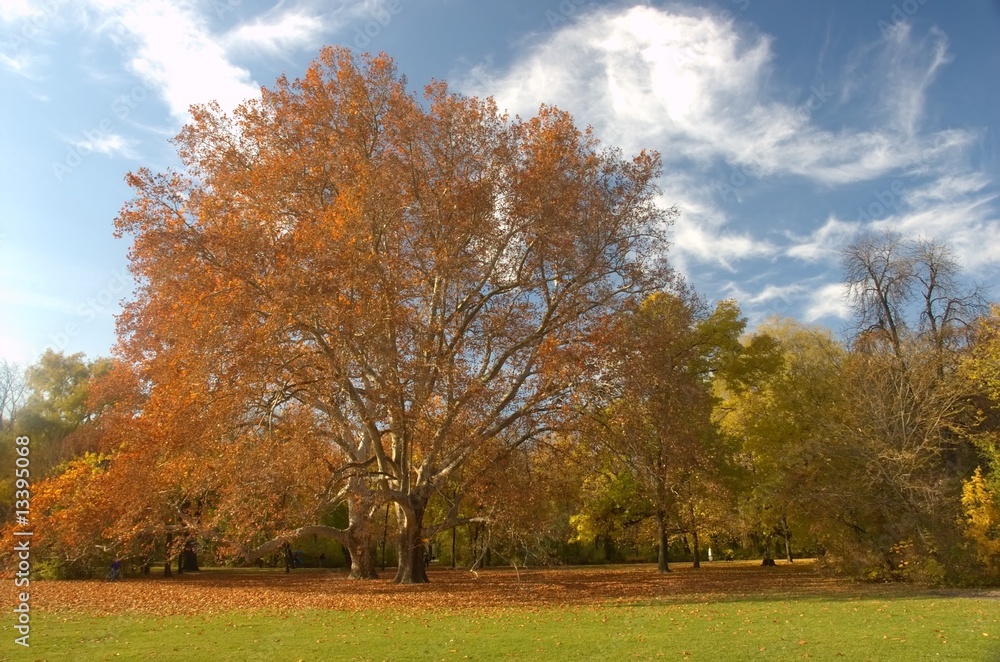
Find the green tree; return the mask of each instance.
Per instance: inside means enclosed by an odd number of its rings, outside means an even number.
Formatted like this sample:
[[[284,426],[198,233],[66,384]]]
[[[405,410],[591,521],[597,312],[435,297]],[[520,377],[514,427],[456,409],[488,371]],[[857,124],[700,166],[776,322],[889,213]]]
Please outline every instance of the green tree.
[[[720,480],[731,457],[711,418],[715,400],[710,383],[720,374],[750,373],[753,362],[738,339],[746,324],[735,302],[726,299],[710,310],[694,292],[680,285],[673,291],[654,294],[631,312],[623,316],[615,333],[618,343],[610,381],[610,402],[598,416],[602,441],[625,463],[650,501],[657,532],[658,570],[669,572],[668,546],[671,533],[690,534],[695,559],[700,558],[700,523],[711,501],[725,498],[725,482]]]
[[[48,349],[38,361],[26,369],[25,380],[28,395],[19,413],[14,428],[17,434],[31,437],[33,475],[39,477],[47,475],[55,467],[77,455],[92,450],[93,440],[84,434],[73,434],[96,415],[87,399],[92,381],[110,369],[109,359],[87,361],[82,353],[68,355]]]
[[[721,398],[716,415],[724,432],[737,442],[739,462],[745,471],[739,511],[743,520],[736,528],[759,539],[765,559],[769,558],[770,537],[776,534],[784,537],[786,556],[791,561],[791,535],[793,529],[804,530],[816,514],[823,512],[828,481],[824,472],[829,472],[830,466],[822,460],[829,435],[832,417],[843,411],[841,372],[846,352],[825,328],[804,326],[792,320],[772,318],[763,323],[748,340],[749,344],[768,346],[769,369],[758,371],[751,384],[720,380],[717,385]]]

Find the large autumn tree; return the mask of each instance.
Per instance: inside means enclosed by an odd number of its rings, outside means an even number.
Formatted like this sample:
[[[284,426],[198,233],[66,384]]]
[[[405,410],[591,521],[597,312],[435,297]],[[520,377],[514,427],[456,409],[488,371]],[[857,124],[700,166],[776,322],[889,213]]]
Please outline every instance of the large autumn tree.
[[[423,553],[427,502],[474,457],[505,457],[514,448],[551,431],[570,410],[575,387],[598,368],[606,316],[664,286],[668,276],[663,232],[674,214],[655,205],[658,155],[644,152],[629,160],[576,127],[568,114],[544,105],[532,119],[508,118],[489,100],[461,97],[439,82],[427,86],[423,104],[410,92],[388,56],[356,56],[344,49],[326,47],[301,79],[284,79],[227,115],[215,105],[192,108],[192,120],[175,139],[184,168],[157,174],[143,169],[127,176],[135,195],[116,220],[117,233],[132,236],[131,267],[140,289],[121,317],[119,355],[136,367],[159,417],[173,419],[170,407],[198,407],[200,426],[184,430],[185,444],[207,444],[241,426],[244,443],[270,443],[275,458],[286,450],[264,432],[292,415],[333,450],[327,471],[345,485],[350,524],[338,536],[375,571],[364,527],[383,498],[395,504],[399,526],[399,582],[426,582]]]

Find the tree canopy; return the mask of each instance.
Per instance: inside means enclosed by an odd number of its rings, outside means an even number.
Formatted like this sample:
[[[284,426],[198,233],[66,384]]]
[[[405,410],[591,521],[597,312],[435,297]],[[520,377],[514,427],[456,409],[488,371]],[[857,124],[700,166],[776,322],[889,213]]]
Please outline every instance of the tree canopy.
[[[423,581],[423,516],[433,492],[476,454],[499,456],[554,429],[572,406],[573,388],[594,373],[606,316],[665,285],[664,231],[674,212],[655,205],[659,158],[646,152],[626,161],[556,108],[545,107],[528,120],[503,116],[492,101],[457,96],[441,82],[426,86],[424,107],[409,93],[388,56],[357,56],[328,47],[300,80],[283,79],[229,116],[215,106],[198,107],[176,141],[185,170],[155,174],[143,169],[127,177],[136,194],[115,222],[119,234],[133,236],[132,268],[141,288],[121,317],[119,353],[137,369],[150,394],[143,416],[159,411],[173,420],[181,410],[201,425],[175,435],[189,444],[238,433],[254,445],[262,436],[275,454],[282,446],[273,436],[295,416],[327,446],[331,472],[345,482],[354,526],[361,527],[381,499],[392,501],[398,511],[401,582]],[[366,540],[351,555],[363,557]]]

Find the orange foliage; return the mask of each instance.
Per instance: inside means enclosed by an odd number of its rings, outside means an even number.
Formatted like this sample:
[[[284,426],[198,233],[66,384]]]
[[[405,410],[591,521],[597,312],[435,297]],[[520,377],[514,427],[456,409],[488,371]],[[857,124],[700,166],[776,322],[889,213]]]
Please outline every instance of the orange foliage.
[[[426,108],[409,94],[387,55],[355,57],[346,49],[326,48],[301,79],[284,79],[228,116],[215,103],[193,109],[193,120],[175,139],[185,170],[154,174],[143,168],[127,177],[136,194],[115,221],[118,235],[132,235],[131,268],[141,287],[119,320],[119,354],[134,371],[146,399],[129,426],[128,457],[145,470],[161,473],[173,489],[173,505],[155,516],[184,520],[184,504],[201,503],[199,527],[237,531],[244,542],[313,516],[349,494],[351,527],[363,527],[382,497],[397,505],[404,565],[421,538],[423,513],[431,496],[478,452],[519,446],[560,424],[580,383],[596,374],[605,317],[666,283],[664,230],[675,212],[655,206],[659,157],[645,152],[629,161],[574,126],[571,116],[549,106],[527,121],[501,115],[493,101],[455,96],[439,81],[426,86]],[[399,579],[421,581],[423,569],[405,567]]]

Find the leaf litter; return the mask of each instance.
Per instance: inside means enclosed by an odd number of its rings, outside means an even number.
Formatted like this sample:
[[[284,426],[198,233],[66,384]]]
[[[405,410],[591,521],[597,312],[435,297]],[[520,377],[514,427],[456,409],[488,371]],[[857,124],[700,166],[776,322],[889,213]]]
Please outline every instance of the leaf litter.
[[[488,569],[472,573],[463,570],[429,569],[429,584],[401,585],[393,583],[391,570],[382,573],[382,579],[362,581],[348,579],[345,571],[297,570],[292,573],[253,569],[213,569],[171,577],[131,577],[116,583],[93,580],[31,582],[32,607],[56,613],[161,615],[208,615],[233,612],[281,611],[284,615],[300,610],[388,611],[396,614],[483,611],[497,616],[510,608],[522,613],[535,607],[624,605],[648,602],[717,602],[766,597],[773,598],[822,596],[865,597],[917,594],[919,587],[863,584],[821,574],[810,561],[801,561],[766,569],[753,562],[721,562],[697,570],[686,564],[676,564],[673,572],[659,575],[654,566],[638,565],[531,569],[517,573],[510,569]],[[2,582],[0,592],[5,600],[13,601],[13,582]]]

